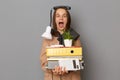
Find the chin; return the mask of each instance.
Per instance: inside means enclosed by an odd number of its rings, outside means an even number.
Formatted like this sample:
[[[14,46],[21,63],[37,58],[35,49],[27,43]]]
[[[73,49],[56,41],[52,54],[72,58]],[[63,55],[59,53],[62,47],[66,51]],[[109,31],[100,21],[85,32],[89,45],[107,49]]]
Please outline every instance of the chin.
[[[61,28],[58,30],[62,31],[66,28]]]

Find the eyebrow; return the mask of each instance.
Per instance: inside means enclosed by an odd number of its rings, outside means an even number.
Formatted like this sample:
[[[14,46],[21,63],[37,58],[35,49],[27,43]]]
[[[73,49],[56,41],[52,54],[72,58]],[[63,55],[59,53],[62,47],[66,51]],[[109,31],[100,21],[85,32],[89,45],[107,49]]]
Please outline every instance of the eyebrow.
[[[59,15],[59,13],[56,13],[56,15]],[[67,13],[62,14],[65,15],[67,15]]]

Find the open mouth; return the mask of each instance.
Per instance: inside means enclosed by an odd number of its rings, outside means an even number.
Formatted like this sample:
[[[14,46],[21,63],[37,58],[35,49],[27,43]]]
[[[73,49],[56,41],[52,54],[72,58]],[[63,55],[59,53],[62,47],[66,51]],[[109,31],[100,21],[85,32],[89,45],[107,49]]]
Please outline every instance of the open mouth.
[[[59,22],[59,26],[62,27],[64,26],[64,22]]]

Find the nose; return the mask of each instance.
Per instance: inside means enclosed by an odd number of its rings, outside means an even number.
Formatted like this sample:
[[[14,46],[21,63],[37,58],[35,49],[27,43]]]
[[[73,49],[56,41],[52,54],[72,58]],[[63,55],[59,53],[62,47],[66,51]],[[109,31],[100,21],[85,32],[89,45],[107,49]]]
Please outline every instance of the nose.
[[[60,20],[63,20],[63,16],[60,16]]]

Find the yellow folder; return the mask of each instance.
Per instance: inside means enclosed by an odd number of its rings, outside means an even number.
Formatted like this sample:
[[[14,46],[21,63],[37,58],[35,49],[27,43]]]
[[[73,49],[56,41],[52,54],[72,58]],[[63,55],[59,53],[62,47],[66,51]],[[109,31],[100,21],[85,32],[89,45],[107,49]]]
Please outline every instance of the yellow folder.
[[[47,55],[47,57],[49,57],[52,56],[50,57],[55,56],[62,56],[60,57],[65,56],[82,56],[82,47],[57,47],[53,48],[48,48],[46,49]]]

